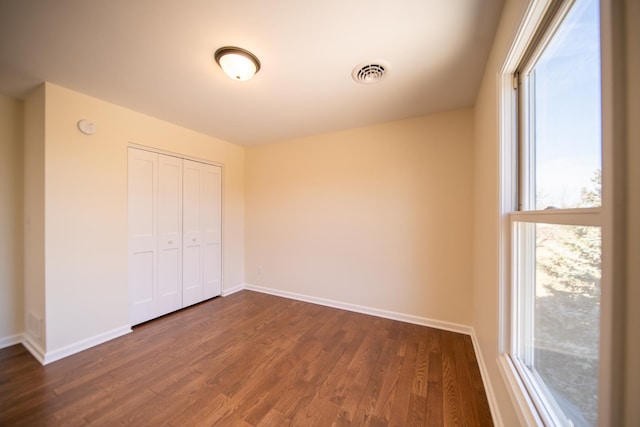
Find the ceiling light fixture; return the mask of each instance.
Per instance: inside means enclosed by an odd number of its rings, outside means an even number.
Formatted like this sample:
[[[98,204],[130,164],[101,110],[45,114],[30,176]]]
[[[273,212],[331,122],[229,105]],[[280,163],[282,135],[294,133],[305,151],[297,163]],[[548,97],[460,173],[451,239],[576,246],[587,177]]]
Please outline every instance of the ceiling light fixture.
[[[234,80],[245,81],[250,79],[260,70],[261,66],[260,62],[256,56],[247,50],[238,47],[226,46],[217,50],[214,55],[215,60],[225,73]]]

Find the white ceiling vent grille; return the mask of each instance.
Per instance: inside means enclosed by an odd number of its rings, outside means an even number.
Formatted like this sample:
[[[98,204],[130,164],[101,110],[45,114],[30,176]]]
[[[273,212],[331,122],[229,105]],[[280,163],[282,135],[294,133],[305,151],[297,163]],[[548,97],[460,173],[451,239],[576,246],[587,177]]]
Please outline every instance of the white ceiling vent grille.
[[[383,80],[386,76],[388,72],[388,67],[385,65],[378,62],[376,63],[368,63],[359,65],[355,67],[352,73],[352,78],[357,82],[363,84],[373,84],[378,83]]]

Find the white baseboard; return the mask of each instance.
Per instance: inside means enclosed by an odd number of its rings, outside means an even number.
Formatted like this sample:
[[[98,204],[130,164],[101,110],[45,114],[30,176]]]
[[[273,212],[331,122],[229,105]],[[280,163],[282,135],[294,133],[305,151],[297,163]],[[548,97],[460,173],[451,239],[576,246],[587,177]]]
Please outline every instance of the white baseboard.
[[[53,351],[46,352],[41,363],[45,365],[82,351],[132,332],[130,325],[126,325],[103,333],[74,343]]]
[[[42,364],[44,364],[44,356],[45,352],[39,344],[32,340],[32,339],[26,332],[21,340],[22,344],[32,355],[36,360]]]
[[[471,338],[476,357],[484,386],[493,420],[495,426],[499,427],[503,427],[504,425],[497,400],[492,387],[490,379],[477,337],[473,328],[471,328]]]
[[[21,343],[23,338],[22,334],[17,334],[9,336],[1,338],[0,339],[0,349],[1,349],[17,344]]]
[[[225,297],[237,292],[241,291],[241,290],[245,289],[245,285],[241,284],[239,285],[222,291],[222,296]]]
[[[443,321],[417,316],[395,312],[347,303],[290,292],[249,284],[245,284],[244,289],[273,295],[316,304],[379,317],[394,320],[460,333],[470,335],[473,330],[471,326],[464,325]]]

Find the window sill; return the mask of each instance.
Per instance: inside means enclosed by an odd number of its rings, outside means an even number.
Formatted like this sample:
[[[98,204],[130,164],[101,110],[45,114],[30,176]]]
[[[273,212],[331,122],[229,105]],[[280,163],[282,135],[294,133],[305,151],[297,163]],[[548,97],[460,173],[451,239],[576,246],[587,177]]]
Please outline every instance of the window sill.
[[[533,403],[525,389],[525,387],[508,354],[503,353],[497,358],[498,367],[503,379],[521,425],[526,426],[540,426],[544,425]]]

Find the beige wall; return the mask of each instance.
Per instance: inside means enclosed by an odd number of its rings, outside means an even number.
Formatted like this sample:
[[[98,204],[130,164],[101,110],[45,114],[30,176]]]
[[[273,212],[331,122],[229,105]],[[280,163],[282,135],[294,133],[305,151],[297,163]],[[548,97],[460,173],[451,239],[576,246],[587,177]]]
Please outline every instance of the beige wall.
[[[20,335],[23,331],[23,258],[22,254],[23,242],[22,174],[23,116],[23,103],[0,94],[0,341],[4,338]]]
[[[23,201],[25,226],[24,239],[24,310],[25,322],[24,326],[25,338],[30,345],[34,346],[37,352],[43,354],[46,346],[46,326],[43,321],[45,317],[45,256],[44,252],[45,222],[44,214],[45,200],[45,162],[45,91],[43,85],[31,94],[24,104],[24,164]],[[32,318],[33,322],[26,322],[28,318]]]
[[[626,78],[627,100],[627,134],[628,212],[627,217],[628,225],[628,252],[627,256],[628,270],[627,284],[626,361],[625,377],[626,381],[625,400],[625,422],[627,426],[637,425],[640,415],[640,406],[638,402],[640,395],[640,334],[638,330],[640,323],[640,142],[640,3],[636,0],[626,0],[625,6],[626,28]]]
[[[497,365],[499,338],[499,248],[500,204],[499,193],[500,153],[498,93],[498,75],[513,41],[527,5],[528,0],[512,0],[506,2],[476,102],[475,106],[474,165],[474,279],[473,325],[480,347],[492,389],[499,405],[501,418],[505,426],[515,426],[520,424]]]
[[[249,148],[246,153],[246,276],[248,284],[319,298],[465,325],[471,325],[471,230],[472,110],[452,112]]]
[[[236,146],[52,84],[46,83],[45,88],[46,127],[45,132],[45,210],[46,229],[45,264],[47,353],[118,328],[128,325],[127,239],[127,144],[134,143],[224,164],[223,202],[224,206],[223,244],[224,290],[239,286],[244,282],[243,260],[244,228],[244,148]],[[97,134],[90,136],[80,133],[76,126],[77,121],[86,118],[96,122]]]

